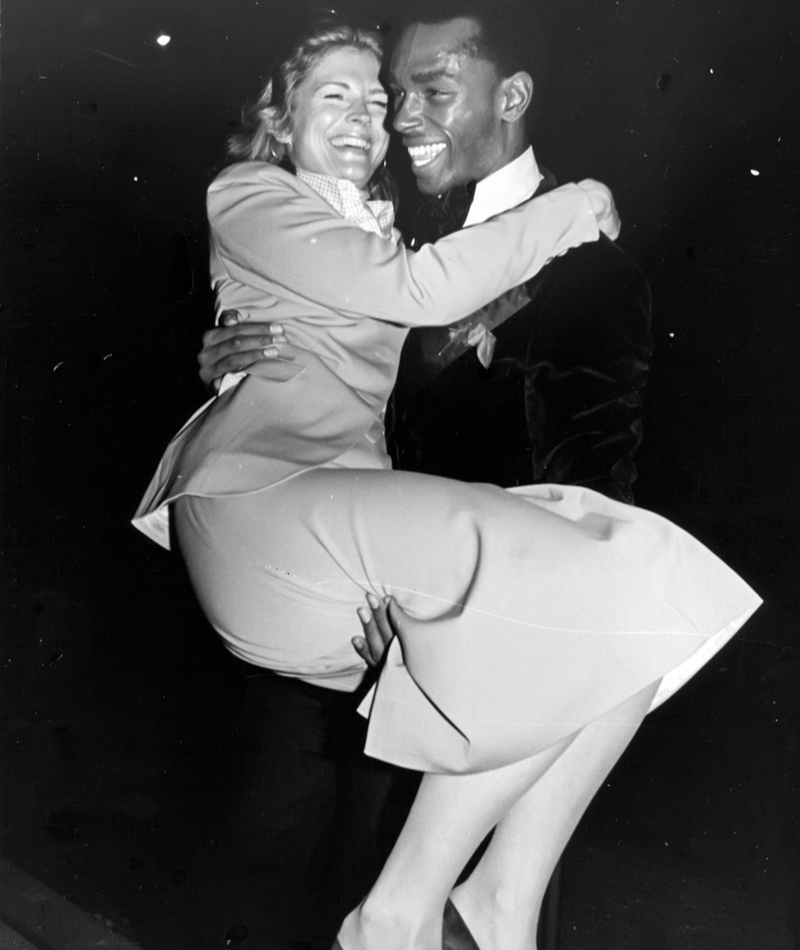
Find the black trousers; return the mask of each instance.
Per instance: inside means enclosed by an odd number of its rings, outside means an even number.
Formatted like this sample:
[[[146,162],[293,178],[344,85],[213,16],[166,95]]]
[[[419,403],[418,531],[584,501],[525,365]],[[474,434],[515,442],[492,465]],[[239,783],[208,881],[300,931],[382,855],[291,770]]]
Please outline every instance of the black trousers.
[[[238,875],[263,884],[264,899],[273,903],[270,912],[297,928],[297,940],[308,939],[309,906],[326,908],[331,920],[337,922],[359,902],[374,881],[401,829],[421,776],[364,756],[363,750],[367,722],[355,711],[363,693],[347,694],[307,684],[240,663],[242,698],[238,720],[238,768],[233,782],[226,829],[222,837],[223,858]]]
[[[241,882],[284,935],[274,945],[296,948],[317,945],[320,935],[330,943],[342,918],[359,902],[377,877],[404,823],[422,776],[363,755],[366,721],[355,711],[369,683],[355,695],[315,687],[235,660],[234,688],[240,691],[236,757],[240,765],[233,770],[227,823],[220,842],[223,859],[232,877]],[[557,948],[559,939],[561,866],[560,862],[542,906],[538,941],[543,948]],[[465,868],[462,879],[469,874],[489,841],[489,836]]]

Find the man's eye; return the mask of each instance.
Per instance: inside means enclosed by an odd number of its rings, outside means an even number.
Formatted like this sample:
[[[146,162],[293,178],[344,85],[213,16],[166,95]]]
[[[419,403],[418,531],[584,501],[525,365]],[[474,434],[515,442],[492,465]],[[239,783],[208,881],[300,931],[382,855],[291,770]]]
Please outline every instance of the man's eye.
[[[426,97],[430,99],[436,99],[445,97],[447,93],[445,90],[433,88],[426,89]]]

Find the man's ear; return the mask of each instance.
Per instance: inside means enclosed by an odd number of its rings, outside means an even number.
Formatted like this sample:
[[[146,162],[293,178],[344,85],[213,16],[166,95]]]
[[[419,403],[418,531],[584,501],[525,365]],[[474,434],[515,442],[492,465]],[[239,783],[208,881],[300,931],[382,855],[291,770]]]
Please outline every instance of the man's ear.
[[[527,72],[518,72],[501,81],[501,120],[509,122],[515,122],[520,120],[531,104],[533,96],[533,79]]]

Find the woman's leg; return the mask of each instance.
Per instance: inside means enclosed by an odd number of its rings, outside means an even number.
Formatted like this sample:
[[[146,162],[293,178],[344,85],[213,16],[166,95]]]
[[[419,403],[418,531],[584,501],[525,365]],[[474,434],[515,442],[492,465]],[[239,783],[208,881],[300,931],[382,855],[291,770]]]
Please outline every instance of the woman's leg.
[[[653,694],[643,691],[722,628],[754,608],[746,587],[693,541],[657,517],[569,488],[524,498],[496,489],[401,473],[316,470],[244,499],[204,499],[204,508],[236,510],[236,532],[226,517],[196,525],[197,547],[182,544],[199,595],[208,597],[207,614],[243,657],[258,649],[265,665],[316,681],[362,672],[352,668],[355,613],[366,591],[393,596],[410,615],[406,628],[398,627],[402,651],[390,652],[371,710],[369,749],[381,758],[444,774],[428,774],[398,845],[364,904],[348,918],[341,932],[345,950],[438,950],[444,900],[481,839],[563,758],[543,805],[576,796],[515,900],[531,906],[580,814],[646,712]],[[627,730],[606,746],[597,738],[599,759],[568,753],[580,731],[630,701],[638,710],[626,717]],[[532,842],[545,813],[534,800],[520,811],[518,835]],[[488,888],[516,858],[498,845],[481,872]],[[212,529],[220,524],[224,550]]]
[[[469,879],[453,891],[453,900],[482,950],[529,950],[534,947],[540,910],[545,891],[559,858],[589,804],[633,737],[646,714],[657,688],[655,684],[625,702],[610,713],[584,727],[565,751],[498,824],[489,846]]]
[[[361,905],[348,916],[341,929],[339,938],[344,950],[441,950],[442,916],[445,902],[462,869],[483,838],[572,743],[570,738],[530,758],[493,771],[464,775],[425,774],[406,823],[378,879]]]
[[[440,950],[443,906],[464,865],[490,829],[498,825],[491,843],[470,878],[454,892],[454,901],[482,950],[530,950],[535,944],[539,906],[555,864],[591,799],[634,735],[648,709],[657,688],[655,683],[572,737],[531,758],[497,770],[460,776],[426,774],[402,834],[376,883],[360,906],[347,917],[339,934],[343,950]]]

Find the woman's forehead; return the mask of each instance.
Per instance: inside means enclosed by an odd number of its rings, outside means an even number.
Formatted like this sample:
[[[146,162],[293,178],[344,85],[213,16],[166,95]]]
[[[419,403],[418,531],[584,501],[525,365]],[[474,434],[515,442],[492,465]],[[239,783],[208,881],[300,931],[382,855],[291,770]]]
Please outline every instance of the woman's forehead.
[[[326,52],[309,72],[306,81],[319,83],[327,79],[344,78],[360,78],[373,79],[377,84],[380,67],[380,60],[372,51],[350,47],[338,47]]]

